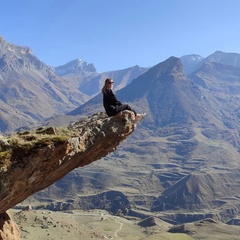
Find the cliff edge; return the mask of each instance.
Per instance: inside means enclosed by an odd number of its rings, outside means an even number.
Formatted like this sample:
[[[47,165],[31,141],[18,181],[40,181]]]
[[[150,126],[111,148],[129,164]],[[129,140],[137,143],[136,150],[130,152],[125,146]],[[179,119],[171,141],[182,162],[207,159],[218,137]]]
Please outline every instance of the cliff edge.
[[[109,118],[105,113],[98,113],[93,115],[78,122],[73,123],[66,127],[59,128],[49,127],[42,127],[35,130],[27,131],[15,134],[7,137],[1,136],[0,139],[0,214],[5,214],[5,212],[31,195],[47,187],[63,177],[75,168],[84,166],[102,158],[109,153],[114,151],[118,145],[134,131],[136,127],[135,118],[131,111],[125,111],[118,115]]]

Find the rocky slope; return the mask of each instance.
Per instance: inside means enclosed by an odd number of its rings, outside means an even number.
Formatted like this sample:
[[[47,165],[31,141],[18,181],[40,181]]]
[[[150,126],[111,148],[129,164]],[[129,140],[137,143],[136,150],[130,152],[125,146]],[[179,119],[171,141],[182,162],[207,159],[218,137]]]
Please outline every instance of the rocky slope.
[[[89,97],[82,93],[69,82],[54,73],[53,69],[42,62],[36,57],[28,47],[23,47],[8,43],[0,35],[0,81],[1,85],[0,90],[0,129],[2,132],[7,131],[11,131],[23,126],[38,122],[57,114],[62,114],[71,110],[77,107],[89,99]]]

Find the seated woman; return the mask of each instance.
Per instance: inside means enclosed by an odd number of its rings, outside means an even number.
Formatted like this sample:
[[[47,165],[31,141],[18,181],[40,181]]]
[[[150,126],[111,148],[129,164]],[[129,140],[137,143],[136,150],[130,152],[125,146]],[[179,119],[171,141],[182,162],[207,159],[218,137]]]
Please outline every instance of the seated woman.
[[[110,78],[107,78],[105,81],[104,87],[102,88],[103,100],[103,105],[108,116],[113,116],[124,110],[129,110],[133,112],[135,116],[135,120],[139,121],[147,114],[138,114],[127,104],[123,104],[119,101],[115,95],[112,90],[114,81]]]

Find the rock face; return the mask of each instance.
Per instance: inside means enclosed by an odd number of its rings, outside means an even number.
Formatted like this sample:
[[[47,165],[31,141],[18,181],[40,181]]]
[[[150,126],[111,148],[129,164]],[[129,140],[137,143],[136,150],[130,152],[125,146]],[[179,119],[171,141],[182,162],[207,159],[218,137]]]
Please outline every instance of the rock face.
[[[118,145],[133,132],[136,126],[133,113],[129,111],[124,111],[121,115],[117,115],[113,117],[108,117],[103,113],[99,113],[75,123],[71,124],[65,128],[50,128],[46,129],[42,128],[33,131],[29,131],[6,138],[2,137],[0,140],[1,153],[0,151],[0,213],[2,214],[10,208],[14,206],[33,194],[47,187],[63,177],[73,169],[89,164],[105,156],[109,153],[115,150]]]
[[[9,214],[7,212],[0,214],[0,239],[3,240],[20,240],[20,232],[17,226],[11,218]]]

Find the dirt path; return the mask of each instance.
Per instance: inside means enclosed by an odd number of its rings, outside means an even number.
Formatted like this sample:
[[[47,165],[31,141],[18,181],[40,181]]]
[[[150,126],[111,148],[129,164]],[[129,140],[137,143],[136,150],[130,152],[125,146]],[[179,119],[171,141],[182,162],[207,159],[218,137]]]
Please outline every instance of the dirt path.
[[[118,237],[118,232],[122,230],[123,224],[124,223],[120,222],[117,218],[111,218],[114,220],[119,224],[120,224],[119,229],[118,228],[115,232],[115,237],[119,238],[119,240],[123,240],[122,239],[119,235]]]
[[[114,216],[107,214],[99,213],[101,214],[97,213],[74,213],[75,215],[86,216],[98,216],[100,215],[103,219],[103,217],[107,218],[106,217],[111,219],[115,221],[118,225],[119,223],[119,227],[114,233],[114,237],[118,238],[118,240],[122,240],[124,238],[122,238],[117,234],[122,230],[123,226],[123,222],[119,221],[120,218],[118,216]]]

